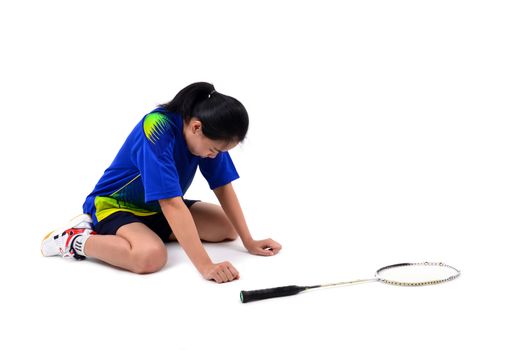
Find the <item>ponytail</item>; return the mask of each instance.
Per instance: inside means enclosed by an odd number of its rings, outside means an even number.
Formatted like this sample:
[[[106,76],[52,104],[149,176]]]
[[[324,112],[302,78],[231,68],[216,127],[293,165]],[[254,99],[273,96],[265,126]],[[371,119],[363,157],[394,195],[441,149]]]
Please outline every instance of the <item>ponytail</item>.
[[[183,118],[185,122],[188,122],[194,117],[201,121],[203,134],[207,137],[214,140],[232,141],[239,142],[243,141],[247,133],[249,122],[248,113],[242,104],[234,98],[217,92],[212,84],[204,82],[198,82],[190,85],[181,90],[171,101],[160,106],[169,112],[178,114]]]
[[[181,90],[172,100],[166,104],[160,105],[170,112],[180,114],[187,122],[193,116],[193,112],[194,108],[198,103],[207,99],[211,92],[215,90],[213,85],[205,82],[198,82],[190,85]]]

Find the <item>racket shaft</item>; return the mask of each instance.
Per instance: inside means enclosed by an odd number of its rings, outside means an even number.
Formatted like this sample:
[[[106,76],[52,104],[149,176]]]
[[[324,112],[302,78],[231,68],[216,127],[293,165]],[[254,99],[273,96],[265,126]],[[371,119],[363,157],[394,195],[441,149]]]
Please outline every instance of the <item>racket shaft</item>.
[[[242,303],[247,303],[247,302],[266,299],[279,297],[283,297],[297,294],[303,291],[308,288],[304,287],[295,285],[286,286],[273,288],[247,291],[241,291],[240,295]]]

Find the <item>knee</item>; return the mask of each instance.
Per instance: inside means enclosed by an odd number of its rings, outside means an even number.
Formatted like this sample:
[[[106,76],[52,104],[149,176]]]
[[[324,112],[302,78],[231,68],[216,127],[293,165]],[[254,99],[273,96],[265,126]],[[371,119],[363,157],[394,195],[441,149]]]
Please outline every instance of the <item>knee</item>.
[[[162,269],[166,265],[167,261],[167,251],[166,247],[162,244],[158,245],[154,245],[149,247],[145,247],[141,250],[134,252],[134,265],[133,272],[140,274],[147,274],[156,272]]]
[[[235,229],[234,228],[230,223],[229,225],[225,227],[229,227],[225,230],[224,235],[224,240],[228,241],[232,241],[236,240],[239,236]]]

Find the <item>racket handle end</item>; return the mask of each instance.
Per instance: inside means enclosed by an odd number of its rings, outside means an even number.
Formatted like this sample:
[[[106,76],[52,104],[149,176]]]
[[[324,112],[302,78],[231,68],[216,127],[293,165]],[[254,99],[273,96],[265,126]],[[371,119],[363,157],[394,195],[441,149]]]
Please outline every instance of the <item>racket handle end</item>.
[[[240,299],[242,303],[245,303],[253,301],[266,299],[271,298],[281,297],[293,295],[297,294],[308,288],[304,287],[295,285],[286,286],[273,288],[245,291],[240,291]]]

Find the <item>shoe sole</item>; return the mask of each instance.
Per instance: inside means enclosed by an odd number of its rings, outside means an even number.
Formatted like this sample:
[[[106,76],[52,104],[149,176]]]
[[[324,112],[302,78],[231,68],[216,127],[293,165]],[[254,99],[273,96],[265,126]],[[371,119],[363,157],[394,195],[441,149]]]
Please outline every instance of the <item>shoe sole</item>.
[[[47,255],[44,255],[43,250],[44,241],[48,238],[55,232],[62,232],[70,228],[72,228],[84,221],[90,222],[91,223],[90,219],[91,219],[89,215],[87,214],[80,214],[72,219],[65,225],[61,227],[50,232],[42,239],[40,248],[41,254],[45,257],[47,257]]]

